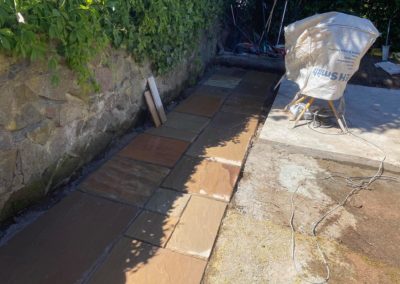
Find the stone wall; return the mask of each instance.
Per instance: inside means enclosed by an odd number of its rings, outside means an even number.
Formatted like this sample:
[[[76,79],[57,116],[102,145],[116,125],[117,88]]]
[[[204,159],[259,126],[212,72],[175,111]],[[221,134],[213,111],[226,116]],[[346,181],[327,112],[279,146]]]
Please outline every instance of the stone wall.
[[[51,77],[45,63],[20,61],[0,55],[0,222],[41,198],[61,183],[73,173],[106,149],[110,142],[122,135],[134,125],[141,111],[146,108],[143,95],[146,85],[146,79],[152,74],[148,64],[137,64],[132,57],[121,51],[117,51],[110,48],[90,65],[101,88],[101,92],[93,94],[86,94],[77,83],[73,72],[64,66],[59,70],[60,82],[56,87],[51,82]],[[205,66],[215,55],[216,39],[214,35],[209,35],[202,40],[199,49],[201,56],[190,56],[179,66],[166,75],[156,78],[161,95],[165,103],[178,94],[188,81],[194,81],[203,71]]]

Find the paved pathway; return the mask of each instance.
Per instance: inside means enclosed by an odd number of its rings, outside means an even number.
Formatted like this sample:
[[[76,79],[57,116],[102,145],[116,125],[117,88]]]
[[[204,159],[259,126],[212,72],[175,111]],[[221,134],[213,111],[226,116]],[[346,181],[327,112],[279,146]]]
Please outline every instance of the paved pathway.
[[[200,283],[227,205],[230,200],[251,140],[256,130],[263,102],[271,94],[270,89],[278,79],[276,75],[251,71],[221,68],[216,72],[168,115],[168,122],[160,128],[150,129],[134,138],[129,144],[80,184],[78,190],[68,196],[0,248],[0,278],[3,283]]]

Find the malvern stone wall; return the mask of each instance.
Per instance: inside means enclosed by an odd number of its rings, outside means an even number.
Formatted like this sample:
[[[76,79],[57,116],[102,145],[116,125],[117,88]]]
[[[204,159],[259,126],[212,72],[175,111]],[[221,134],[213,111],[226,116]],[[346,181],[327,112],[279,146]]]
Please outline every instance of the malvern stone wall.
[[[109,49],[91,65],[101,89],[100,93],[85,95],[76,82],[73,72],[63,66],[60,71],[60,84],[53,86],[45,63],[30,63],[0,56],[0,222],[41,198],[101,152],[113,141],[133,126],[141,110],[146,109],[143,95],[146,85],[146,79],[151,73],[149,66],[136,64],[132,57],[123,52]],[[216,37],[209,36],[203,40],[200,48],[201,58],[200,62],[193,56],[187,58],[182,64],[166,75],[156,78],[160,92],[165,102],[176,96],[187,82],[196,78],[204,69],[204,65],[215,55]]]

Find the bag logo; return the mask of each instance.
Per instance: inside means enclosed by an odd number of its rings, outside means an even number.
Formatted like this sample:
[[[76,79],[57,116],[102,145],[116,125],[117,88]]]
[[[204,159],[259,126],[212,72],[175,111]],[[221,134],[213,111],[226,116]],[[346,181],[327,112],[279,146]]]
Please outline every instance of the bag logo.
[[[319,68],[314,68],[312,72],[313,76],[319,78],[319,77],[323,77],[327,78],[332,81],[339,81],[346,82],[350,79],[351,75],[351,74],[340,73],[338,72],[333,72],[325,69]]]

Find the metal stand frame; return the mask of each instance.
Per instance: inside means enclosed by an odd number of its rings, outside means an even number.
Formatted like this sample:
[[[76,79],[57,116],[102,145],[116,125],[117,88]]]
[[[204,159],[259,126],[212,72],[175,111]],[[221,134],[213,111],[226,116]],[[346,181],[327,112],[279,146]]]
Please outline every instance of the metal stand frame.
[[[304,115],[304,113],[308,110],[315,100],[315,99],[316,98],[303,95],[296,94],[294,98],[289,104],[285,106],[285,110],[289,109],[290,107],[291,106],[304,101],[308,98],[308,101],[305,106],[303,110],[301,112],[295,119],[294,126],[292,127],[297,127],[297,124]],[[338,113],[336,109],[332,100],[328,100],[327,102],[335,117],[339,126],[343,132],[346,132],[346,129],[342,120],[338,114]]]

